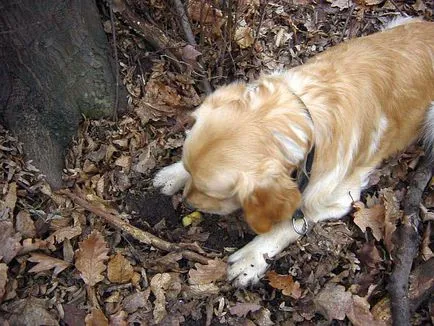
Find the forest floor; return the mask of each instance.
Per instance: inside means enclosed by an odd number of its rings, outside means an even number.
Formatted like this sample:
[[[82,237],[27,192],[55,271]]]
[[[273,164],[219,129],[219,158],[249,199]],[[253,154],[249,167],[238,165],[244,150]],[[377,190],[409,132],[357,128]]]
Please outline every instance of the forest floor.
[[[8,131],[0,128],[0,325],[124,325],[131,324],[156,325],[387,325],[391,323],[390,298],[387,288],[394,263],[390,256],[396,245],[393,232],[402,219],[402,203],[408,184],[408,179],[424,152],[417,145],[388,160],[371,175],[369,187],[349,215],[342,220],[317,224],[309,234],[290,246],[273,260],[270,269],[258,285],[245,289],[234,288],[225,279],[227,257],[254,237],[239,213],[221,217],[204,214],[198,217],[182,205],[180,195],[165,197],[152,187],[152,178],[159,169],[179,159],[191,110],[200,104],[207,91],[234,80],[252,81],[262,72],[294,67],[327,48],[349,39],[379,31],[384,23],[403,13],[433,21],[433,1],[368,0],[286,1],[233,0],[221,1],[190,0],[187,12],[195,44],[188,44],[180,22],[176,1],[150,0],[118,0],[113,2],[113,18],[104,3],[99,4],[107,37],[112,41],[115,34],[120,81],[127,89],[130,111],[116,120],[84,121],[65,159],[65,190],[53,192],[36,168],[24,158],[21,145]],[[433,324],[434,302],[431,292],[434,278],[432,270],[433,255],[434,185],[432,181],[424,193],[421,208],[420,248],[412,268],[410,292],[413,325]]]

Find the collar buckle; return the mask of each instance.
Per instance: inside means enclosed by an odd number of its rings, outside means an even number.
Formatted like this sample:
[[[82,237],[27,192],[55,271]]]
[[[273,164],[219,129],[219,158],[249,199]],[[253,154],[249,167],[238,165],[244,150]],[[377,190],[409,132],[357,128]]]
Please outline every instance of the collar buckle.
[[[303,213],[301,209],[297,209],[293,215],[292,219],[292,223],[294,231],[299,235],[303,236],[308,232],[309,226],[308,222]]]

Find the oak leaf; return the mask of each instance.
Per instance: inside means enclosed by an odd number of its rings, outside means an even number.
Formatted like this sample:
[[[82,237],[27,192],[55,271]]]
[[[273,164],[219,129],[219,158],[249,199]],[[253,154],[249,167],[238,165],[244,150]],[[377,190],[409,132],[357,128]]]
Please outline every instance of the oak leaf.
[[[274,271],[270,271],[266,273],[267,278],[268,276],[269,283],[273,288],[277,289],[282,290],[282,294],[287,295],[285,296],[290,296],[296,299],[300,298],[301,296],[300,284],[296,281],[294,281],[292,275],[283,275],[279,274]]]
[[[229,312],[233,315],[240,317],[246,317],[249,312],[254,312],[260,309],[262,306],[258,304],[252,303],[236,303],[236,305],[229,308]]]
[[[354,218],[354,223],[365,233],[368,226],[371,230],[373,235],[376,240],[379,241],[383,238],[384,230],[385,207],[381,204],[376,204],[370,208],[366,208],[362,202],[358,202],[354,203],[355,212],[353,213]]]
[[[105,271],[106,267],[105,261],[108,259],[108,251],[107,244],[102,235],[97,231],[93,231],[87,239],[79,243],[79,248],[76,252],[75,257],[76,255],[75,267],[80,271],[80,275],[86,284],[92,286],[101,281],[104,277],[101,273]]]
[[[104,314],[101,310],[96,308],[92,308],[91,312],[86,316],[85,321],[85,325],[88,326],[102,326],[109,325],[108,320]]]
[[[118,253],[109,260],[108,267],[107,276],[110,281],[116,283],[126,283],[130,281],[134,273],[133,268],[130,263],[121,253]]]
[[[8,280],[8,276],[7,272],[8,270],[8,266],[4,263],[0,263],[0,304],[6,291],[6,285]]]
[[[46,271],[54,268],[53,276],[56,276],[65,269],[71,265],[69,263],[63,260],[42,254],[38,253],[31,253],[31,257],[28,260],[37,264],[30,269],[29,272],[37,273],[42,271]]]
[[[352,303],[352,294],[346,291],[344,286],[332,283],[328,283],[317,295],[314,299],[314,302],[318,310],[330,321],[334,319],[340,320],[344,320],[348,311],[350,311]]]
[[[21,237],[20,233],[16,233],[13,226],[12,222],[8,221],[9,220],[0,221],[0,257],[3,257],[3,261],[8,264],[17,254],[21,249],[22,247],[20,243]]]
[[[25,211],[26,210],[22,210],[20,211],[19,211],[15,218],[16,223],[15,221],[16,230],[21,233],[24,238],[32,238],[36,236],[36,228],[34,222],[31,217],[29,212]]]
[[[195,269],[190,269],[189,274],[188,272],[189,278],[189,284],[195,285],[212,283],[213,282],[224,279],[226,275],[227,264],[221,260],[217,258],[213,260],[208,260],[208,264],[205,265],[198,263],[195,264]]]

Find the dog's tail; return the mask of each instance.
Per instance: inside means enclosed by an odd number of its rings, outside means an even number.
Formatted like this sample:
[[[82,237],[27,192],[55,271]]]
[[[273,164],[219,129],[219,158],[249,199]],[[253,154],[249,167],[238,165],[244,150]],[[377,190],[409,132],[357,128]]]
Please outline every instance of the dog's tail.
[[[400,16],[399,16],[386,23],[382,29],[383,30],[391,29],[392,28],[402,25],[408,24],[410,23],[423,21],[424,20],[420,17]]]
[[[423,147],[424,145],[425,154],[427,161],[431,163],[431,165],[434,161],[434,102],[432,102],[430,107],[427,112],[425,121],[423,129],[422,139]]]

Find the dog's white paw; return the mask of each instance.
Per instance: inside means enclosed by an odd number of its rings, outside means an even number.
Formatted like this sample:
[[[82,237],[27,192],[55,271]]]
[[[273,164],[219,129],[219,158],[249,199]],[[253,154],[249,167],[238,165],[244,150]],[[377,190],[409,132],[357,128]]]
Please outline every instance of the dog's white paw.
[[[161,188],[161,192],[166,195],[173,195],[183,187],[187,181],[189,177],[189,173],[184,169],[182,162],[178,162],[164,168],[158,172],[155,176],[153,180],[153,186],[157,188]]]
[[[229,262],[228,271],[228,280],[233,282],[234,285],[238,287],[245,287],[251,284],[257,283],[262,277],[266,271],[269,265],[266,261],[266,258],[271,258],[265,247],[261,247],[261,241],[257,241],[258,237],[252,241],[229,257],[228,264]]]

